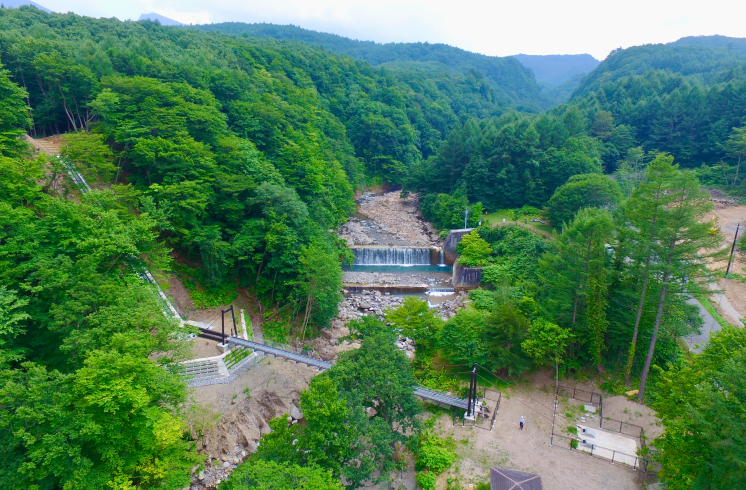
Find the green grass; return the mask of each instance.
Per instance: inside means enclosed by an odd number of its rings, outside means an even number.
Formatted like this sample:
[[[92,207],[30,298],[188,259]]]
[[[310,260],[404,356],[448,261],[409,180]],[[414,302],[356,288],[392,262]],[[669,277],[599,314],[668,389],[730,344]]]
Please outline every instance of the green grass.
[[[700,294],[695,294],[693,295],[705,308],[716,320],[723,328],[733,326],[723,318],[716,310],[714,306],[710,303],[710,298]]]
[[[492,213],[482,216],[482,222],[494,227],[495,226],[501,226],[504,218],[506,221],[506,225],[525,227],[541,233],[551,235],[553,231],[551,226],[529,221],[527,224],[522,221],[529,218],[524,218],[517,222],[513,220],[512,215],[513,217],[512,210],[507,210],[498,210]]]
[[[189,294],[190,298],[197,309],[215,308],[219,306],[231,304],[237,298],[236,285],[233,283],[229,283],[216,288],[211,288],[204,286],[201,276],[201,271],[194,269],[182,264],[176,264],[175,269],[178,277]]]
[[[227,368],[229,369],[236,365],[242,360],[250,355],[251,351],[247,349],[235,349],[230,352],[226,356],[224,360]]]

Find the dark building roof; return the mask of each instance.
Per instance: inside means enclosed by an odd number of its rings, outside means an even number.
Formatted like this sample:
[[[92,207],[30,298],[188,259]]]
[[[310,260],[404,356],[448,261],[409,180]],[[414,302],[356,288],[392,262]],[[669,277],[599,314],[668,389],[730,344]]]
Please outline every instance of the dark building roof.
[[[522,472],[500,468],[491,468],[490,475],[491,490],[542,490],[542,485],[540,476]]]

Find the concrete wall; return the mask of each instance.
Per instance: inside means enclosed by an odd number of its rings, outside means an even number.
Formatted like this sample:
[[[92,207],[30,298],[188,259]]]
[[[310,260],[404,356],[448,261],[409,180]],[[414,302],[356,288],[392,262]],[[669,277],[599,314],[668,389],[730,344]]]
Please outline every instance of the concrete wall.
[[[446,264],[454,264],[456,260],[456,247],[463,237],[465,235],[472,231],[474,228],[468,228],[466,229],[461,229],[451,230],[444,242],[443,248],[444,250],[444,259]]]
[[[478,287],[481,281],[483,267],[465,267],[461,266],[456,263],[453,267],[453,273],[452,282],[454,289],[458,290],[469,289],[474,289]]]

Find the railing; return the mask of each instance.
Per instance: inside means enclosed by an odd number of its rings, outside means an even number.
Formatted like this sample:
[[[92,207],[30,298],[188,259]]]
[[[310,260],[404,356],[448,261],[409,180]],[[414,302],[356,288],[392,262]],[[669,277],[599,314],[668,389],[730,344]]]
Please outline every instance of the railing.
[[[559,385],[557,389],[557,394],[560,396],[564,396],[568,398],[575,399],[600,407],[602,404],[602,394],[567,386]]]
[[[501,392],[499,392],[498,398],[494,412],[491,420],[490,431],[491,432],[492,432],[497,414],[499,410],[499,408],[501,401]]]
[[[587,453],[592,457],[599,457],[608,460],[613,464],[623,464],[629,466],[634,470],[641,468],[645,470],[644,460],[638,455],[633,455],[593,444],[588,445],[589,449],[585,449],[582,441],[576,438],[553,433],[550,440],[550,446],[561,448],[565,447],[572,451]]]
[[[613,430],[613,431],[638,438],[642,436],[643,432],[643,428],[638,425],[608,418],[604,419],[602,416],[600,419],[600,427],[610,431]]]
[[[643,426],[603,417],[603,396],[599,393],[567,386],[558,385],[555,395],[554,408],[552,423],[552,432],[549,445],[553,445],[554,437],[562,439],[574,440],[554,432],[556,414],[560,396],[582,401],[599,407],[599,427],[608,431],[614,430],[619,433],[631,436],[639,439],[641,451],[645,452],[646,446]],[[599,446],[591,445],[590,455],[594,456],[594,448],[597,455],[611,460],[612,464],[619,461],[618,456],[622,456],[622,462],[631,466],[635,469],[640,467],[647,472],[647,459],[638,455],[631,455]],[[635,459],[630,464],[630,458]],[[603,427],[605,422],[608,427]]]

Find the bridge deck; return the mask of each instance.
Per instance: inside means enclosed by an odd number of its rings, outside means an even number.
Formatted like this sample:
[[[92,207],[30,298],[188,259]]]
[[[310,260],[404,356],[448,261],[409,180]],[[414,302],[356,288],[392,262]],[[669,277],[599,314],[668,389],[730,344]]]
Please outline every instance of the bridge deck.
[[[332,364],[328,362],[323,361],[293,353],[265,345],[235,337],[228,337],[227,342],[231,343],[277,357],[285,358],[300,363],[319,368],[319,370],[325,370],[331,368]]]
[[[331,363],[304,356],[261,344],[235,337],[229,337],[227,341],[243,347],[251,349],[271,355],[287,359],[310,366],[316,367],[320,370],[330,369],[332,365]],[[466,410],[468,404],[467,400],[458,398],[417,386],[414,386],[414,395],[425,400]]]

